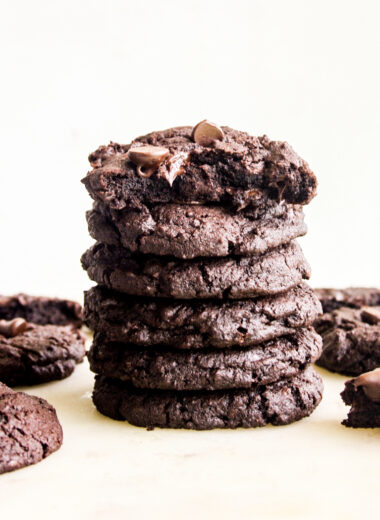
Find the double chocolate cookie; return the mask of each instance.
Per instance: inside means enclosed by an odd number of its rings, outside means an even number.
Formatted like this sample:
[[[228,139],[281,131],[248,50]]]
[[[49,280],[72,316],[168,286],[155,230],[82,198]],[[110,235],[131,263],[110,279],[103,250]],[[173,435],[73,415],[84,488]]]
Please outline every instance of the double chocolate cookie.
[[[237,213],[230,208],[215,206],[176,204],[157,204],[140,208],[128,207],[120,211],[110,209],[104,204],[96,203],[92,211],[87,212],[88,227],[91,236],[100,242],[110,245],[121,246],[135,253],[173,256],[178,258],[189,259],[197,257],[224,257],[229,255],[244,256],[261,254],[305,234],[307,230],[304,220],[302,207],[288,204],[278,204],[272,200],[264,207],[251,207]]]
[[[316,330],[323,337],[323,353],[318,361],[319,365],[332,371],[347,375],[357,375],[380,366],[380,291],[373,289],[362,289],[358,288],[340,291],[336,290],[329,292],[318,290],[317,294],[321,297],[323,308],[329,310],[314,322]]]
[[[380,290],[375,288],[350,287],[345,289],[332,289],[324,288],[316,289],[315,292],[321,303],[323,308],[323,312],[327,313],[335,309],[343,307],[356,308],[358,309],[364,306],[380,306]]]
[[[96,335],[89,353],[90,367],[93,372],[112,378],[129,382],[136,388],[176,390],[213,390],[239,388],[249,388],[258,384],[268,384],[284,378],[293,377],[318,358],[322,348],[322,340],[313,329],[299,329],[292,335],[278,338],[251,348],[232,348],[223,351],[208,349],[187,351],[169,350],[166,346],[155,350],[142,350],[130,345],[104,342],[101,335]]]
[[[38,462],[60,448],[63,438],[62,430],[54,408],[43,399],[20,392],[15,392],[0,382],[0,474],[18,469]]]
[[[145,255],[137,256],[122,248],[97,243],[82,255],[82,264],[91,279],[109,288],[132,295],[181,299],[225,298],[229,299],[250,298],[263,295],[276,294],[288,290],[310,276],[310,268],[298,244],[293,242],[258,256],[184,260]]]
[[[57,325],[72,325],[79,328],[82,324],[82,309],[80,303],[69,300],[54,298],[36,296],[32,296],[24,294],[18,294],[13,296],[0,296],[0,319],[11,320],[18,317],[30,322],[42,325],[50,324]]]
[[[255,299],[220,301],[206,300],[176,300],[140,298],[115,292],[99,286],[94,287],[85,293],[85,320],[90,329],[96,332],[101,332],[103,339],[108,342],[121,342],[146,347],[161,345],[177,349],[193,349],[242,347],[249,346],[284,335],[292,334],[299,328],[311,325],[321,313],[321,306],[313,291],[303,283],[286,292],[274,296]]]
[[[340,394],[345,404],[351,406],[348,416],[343,422],[344,425],[356,428],[371,428],[380,427],[380,368],[363,374],[346,382],[344,391]]]
[[[194,128],[180,127],[152,133],[136,139],[128,145],[113,143],[99,148],[88,157],[93,168],[82,181],[93,199],[107,204],[112,209],[120,210],[132,205],[139,207],[143,204],[170,203],[188,204],[195,202],[204,204],[211,203],[238,208],[243,208],[249,205],[262,206],[269,200],[284,201],[297,204],[306,204],[315,196],[317,183],[316,178],[305,161],[298,156],[286,142],[271,141],[267,136],[254,137],[227,127],[220,128],[204,120]]]
[[[264,386],[258,386],[250,389],[184,392],[149,390],[136,389],[129,383],[96,375],[93,399],[96,407],[103,414],[118,420],[126,420],[132,424],[149,428],[159,427],[180,428],[203,430],[218,428],[258,427],[270,424],[277,425],[289,424],[311,414],[321,400],[323,387],[322,380],[312,367],[308,367],[305,371],[297,374],[294,378],[280,381]]]
[[[0,320],[0,380],[8,385],[32,385],[62,379],[70,375],[73,371],[76,364],[81,362],[85,355],[85,338],[83,334],[71,326],[43,325],[38,325],[27,322],[20,317],[10,321]]]

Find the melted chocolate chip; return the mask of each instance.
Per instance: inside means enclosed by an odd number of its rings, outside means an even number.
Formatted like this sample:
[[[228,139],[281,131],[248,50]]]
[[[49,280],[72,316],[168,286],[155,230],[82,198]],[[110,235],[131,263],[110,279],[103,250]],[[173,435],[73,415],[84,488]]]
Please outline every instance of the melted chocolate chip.
[[[172,186],[175,179],[184,172],[184,166],[189,157],[189,154],[185,152],[179,152],[171,157],[168,161],[168,167],[159,172],[158,176],[166,179],[168,183]]]
[[[369,399],[374,402],[380,402],[380,368],[375,370],[362,374],[354,380],[355,387],[362,387],[364,392]]]
[[[149,145],[144,145],[146,146],[131,147],[127,155],[129,160],[134,163],[137,167],[138,174],[143,177],[150,177],[153,173],[166,158],[169,154],[169,150],[164,147]]]
[[[0,320],[0,333],[6,337],[13,337],[26,331],[28,327],[27,321],[22,318],[15,318],[9,321],[7,320]]]

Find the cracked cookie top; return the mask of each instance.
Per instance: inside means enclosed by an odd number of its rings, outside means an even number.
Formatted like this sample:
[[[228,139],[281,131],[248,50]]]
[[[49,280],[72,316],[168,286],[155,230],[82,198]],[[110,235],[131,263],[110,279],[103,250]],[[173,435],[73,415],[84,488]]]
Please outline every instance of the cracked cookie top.
[[[63,437],[61,427],[54,408],[43,399],[20,392],[13,391],[0,382],[0,474],[6,472],[15,470],[38,462],[55,451],[61,446]]]
[[[220,128],[206,121],[193,128],[189,126],[173,128],[152,133],[135,139],[130,144],[124,145],[113,142],[106,146],[101,146],[88,157],[93,168],[82,181],[93,199],[105,203],[112,209],[122,209],[129,205],[138,207],[142,204],[177,202],[203,204],[210,203],[227,205],[239,209],[249,206],[265,205],[270,200],[284,201],[299,204],[307,204],[316,195],[317,179],[306,162],[294,152],[288,143],[270,140],[267,136],[256,137],[224,126]]]

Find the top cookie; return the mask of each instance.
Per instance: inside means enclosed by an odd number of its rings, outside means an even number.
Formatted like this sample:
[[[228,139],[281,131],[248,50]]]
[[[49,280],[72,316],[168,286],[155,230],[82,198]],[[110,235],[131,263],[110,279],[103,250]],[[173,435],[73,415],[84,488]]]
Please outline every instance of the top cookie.
[[[111,208],[120,210],[128,206],[156,203],[217,203],[241,209],[250,205],[264,205],[269,199],[307,205],[316,193],[317,179],[306,162],[298,156],[286,142],[272,141],[266,136],[254,137],[242,132],[203,121],[195,127],[179,127],[152,133],[135,139],[131,144],[123,145],[111,142],[108,146],[101,146],[88,157],[93,168],[82,181],[93,199],[105,203]]]
[[[0,295],[0,319],[11,320],[17,317],[22,318],[31,323],[42,325],[50,324],[55,325],[72,325],[79,328],[82,324],[82,306],[77,302],[55,298],[32,296],[24,294],[18,294],[13,296],[4,296]]]

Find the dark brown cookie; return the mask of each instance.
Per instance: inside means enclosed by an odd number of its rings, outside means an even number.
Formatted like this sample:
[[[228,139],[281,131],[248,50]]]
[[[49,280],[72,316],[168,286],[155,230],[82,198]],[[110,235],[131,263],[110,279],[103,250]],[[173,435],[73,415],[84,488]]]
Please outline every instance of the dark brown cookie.
[[[342,307],[359,308],[363,306],[375,306],[380,305],[380,290],[375,288],[350,287],[345,289],[330,289],[324,288],[316,289],[315,291],[322,304],[323,310],[325,312],[329,312],[335,309]]]
[[[323,352],[317,364],[332,371],[347,375],[357,375],[380,366],[380,306],[365,306],[357,308],[342,307],[326,313],[316,320],[314,326],[323,339]]]
[[[4,329],[0,335],[0,381],[12,386],[38,384],[67,377],[73,372],[76,364],[81,362],[85,355],[85,338],[82,333],[70,326],[42,325],[28,324],[27,329],[16,334],[4,334]]]
[[[345,388],[341,395],[345,404],[351,406],[348,416],[342,423],[346,426],[357,428],[371,428],[380,427],[380,369],[362,374],[358,377],[350,380],[345,383]]]
[[[280,336],[293,333],[297,328],[311,325],[321,312],[321,306],[313,291],[303,283],[286,292],[272,296],[255,299],[219,301],[150,299],[126,295],[98,286],[94,287],[85,293],[84,315],[87,325],[95,332],[101,332],[104,340],[129,343],[145,347],[161,345],[177,349],[203,349],[208,347],[223,348],[254,345]]]
[[[95,204],[93,210],[87,213],[89,231],[92,237],[101,242],[111,245],[120,245],[136,253],[173,256],[178,258],[189,259],[197,257],[222,257],[230,255],[244,256],[261,254],[305,234],[307,230],[301,205],[297,206],[273,202],[264,207],[246,209],[236,213],[227,208],[219,206],[187,205],[173,204],[146,206],[140,209],[129,207],[121,211],[107,209],[105,204]]]
[[[292,335],[278,338],[251,348],[233,348],[223,351],[219,350],[175,351],[164,348],[157,350],[137,350],[134,346],[117,343],[104,343],[100,335],[96,336],[89,353],[90,368],[94,372],[111,378],[128,381],[136,388],[171,390],[214,390],[238,388],[250,388],[258,384],[265,385],[286,378],[293,377],[318,358],[322,349],[322,340],[311,327],[310,329],[299,329]]]
[[[270,385],[241,390],[198,391],[194,392],[154,391],[136,389],[127,383],[101,376],[96,376],[93,398],[94,404],[101,413],[117,420],[126,420],[132,424],[143,427],[182,428],[201,430],[219,428],[257,427],[269,424],[282,425],[291,423],[311,414],[321,400],[323,387],[322,380],[311,366],[304,371],[291,379],[279,381]]]
[[[88,157],[94,169],[82,180],[92,198],[118,210],[130,205],[165,203],[217,203],[241,208],[251,205],[264,205],[269,200],[284,200],[291,203],[306,204],[315,196],[317,183],[316,178],[305,161],[298,156],[286,142],[271,141],[267,136],[255,137],[223,126],[218,135],[206,139],[198,138],[191,127],[179,127],[149,134],[135,139],[129,146],[113,143],[99,148]],[[201,132],[209,130],[203,125]]]
[[[62,430],[54,408],[43,399],[20,392],[15,392],[0,382],[0,474],[18,469],[38,462],[60,448],[63,439]]]
[[[132,295],[181,299],[224,298],[238,299],[275,294],[286,291],[310,276],[310,268],[299,245],[294,241],[262,255],[246,257],[234,257],[211,259],[182,260],[152,256],[135,256],[125,249],[97,243],[82,255],[82,264],[91,279],[109,288]]]
[[[0,296],[0,319],[11,320],[17,317],[24,318],[26,321],[42,325],[48,324],[59,325],[67,325],[71,324],[76,327],[82,326],[82,310],[81,305],[77,302],[62,299],[36,296],[32,296],[24,294],[18,294],[13,296]]]

